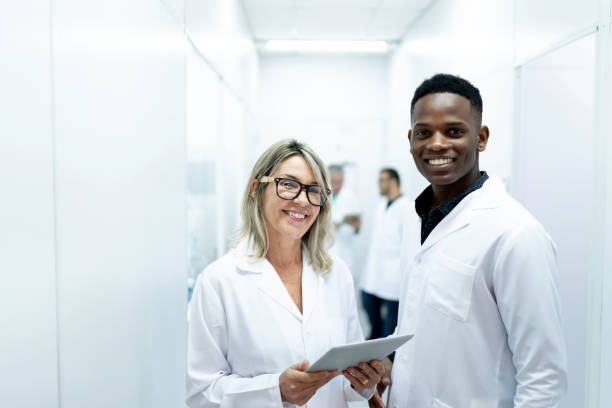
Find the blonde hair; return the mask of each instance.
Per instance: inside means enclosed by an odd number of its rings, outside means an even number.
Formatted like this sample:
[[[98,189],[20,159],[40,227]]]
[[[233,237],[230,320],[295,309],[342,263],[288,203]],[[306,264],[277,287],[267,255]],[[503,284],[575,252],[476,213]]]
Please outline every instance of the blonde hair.
[[[325,166],[323,162],[310,147],[293,139],[286,139],[275,143],[266,150],[259,158],[253,168],[244,193],[241,210],[242,226],[234,242],[235,244],[244,239],[248,239],[248,246],[255,252],[248,255],[259,258],[265,257],[269,249],[269,241],[261,205],[262,196],[268,183],[257,183],[253,192],[252,189],[252,182],[266,176],[271,176],[284,160],[295,155],[301,155],[314,173],[317,183],[325,189],[329,189],[329,177]],[[327,251],[333,244],[333,229],[331,221],[331,202],[327,200],[321,208],[317,217],[309,229],[302,238],[310,256],[309,262],[317,273],[326,273],[331,270],[333,262]]]

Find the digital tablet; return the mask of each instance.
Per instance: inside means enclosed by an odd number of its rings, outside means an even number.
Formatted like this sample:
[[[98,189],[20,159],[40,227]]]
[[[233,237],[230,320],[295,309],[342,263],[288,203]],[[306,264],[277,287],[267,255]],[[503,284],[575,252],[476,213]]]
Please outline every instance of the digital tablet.
[[[324,370],[337,370],[340,372],[345,369],[352,366],[356,366],[361,362],[368,362],[372,360],[381,360],[390,354],[413,337],[413,335],[403,335],[401,336],[391,336],[384,338],[371,340],[350,344],[332,347],[327,352],[308,368],[307,372],[312,372]]]

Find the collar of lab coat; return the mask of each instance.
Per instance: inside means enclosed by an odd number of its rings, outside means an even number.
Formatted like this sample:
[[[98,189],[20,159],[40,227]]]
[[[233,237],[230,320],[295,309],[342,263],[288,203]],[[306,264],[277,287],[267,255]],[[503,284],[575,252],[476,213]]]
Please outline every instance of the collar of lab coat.
[[[501,206],[507,194],[504,185],[498,177],[494,176],[490,176],[488,180],[484,183],[482,187],[465,197],[434,229],[423,244],[417,255],[418,258],[423,253],[449,235],[469,225],[473,217],[478,216],[478,211],[493,209]]]
[[[323,278],[315,272],[310,264],[310,256],[307,248],[302,244],[302,258],[303,262],[302,271],[302,307],[303,313],[300,312],[273,266],[266,258],[258,258],[248,255],[254,253],[253,249],[248,245],[247,239],[241,241],[235,249],[238,260],[237,265],[241,271],[254,274],[257,287],[265,294],[270,297],[290,313],[300,320],[305,322],[311,316],[319,297]]]

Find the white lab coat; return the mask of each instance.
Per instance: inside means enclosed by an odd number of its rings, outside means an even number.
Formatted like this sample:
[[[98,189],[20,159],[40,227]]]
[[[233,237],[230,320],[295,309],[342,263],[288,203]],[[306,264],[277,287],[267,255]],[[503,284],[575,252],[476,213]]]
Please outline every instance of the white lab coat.
[[[347,224],[343,224],[335,231],[335,241],[333,246],[330,250],[330,253],[337,256],[345,262],[352,272],[354,269],[354,261],[353,248],[355,243],[356,233],[353,227]],[[332,221],[340,224],[347,215],[360,215],[362,211],[359,201],[354,193],[346,188],[342,188],[334,200],[332,200]]]
[[[499,179],[491,176],[480,189],[468,195],[436,226],[410,264],[402,290],[400,304],[398,333],[414,333],[416,337],[397,351],[392,372],[393,385],[390,392],[390,407],[481,408],[556,408],[566,389],[566,352],[562,329],[555,246],[541,225],[516,201],[508,195]]]
[[[279,386],[279,375],[291,365],[307,360],[313,363],[332,346],[364,340],[358,317],[351,274],[344,263],[335,258],[333,269],[324,276],[316,274],[308,263],[307,249],[303,250],[302,290],[303,314],[299,311],[272,265],[265,259],[248,258],[246,242],[244,242],[211,265],[198,277],[189,311],[187,403],[192,408],[216,407],[229,408],[267,408],[294,407],[294,404],[282,403]],[[339,375],[317,391],[305,406],[309,408],[325,408],[346,407],[346,401],[368,399],[373,393],[373,389],[358,393],[343,376]]]
[[[400,195],[388,208],[388,199],[384,198],[380,200],[373,218],[373,228],[366,266],[359,282],[360,289],[368,293],[383,299],[397,301],[400,296],[401,281],[400,256],[402,251],[402,238],[404,228],[409,228],[411,233],[417,236],[419,231],[418,217],[414,210],[414,201]],[[412,245],[403,249],[405,253],[415,253],[421,247],[418,241],[414,240],[409,244],[405,241],[403,245]]]

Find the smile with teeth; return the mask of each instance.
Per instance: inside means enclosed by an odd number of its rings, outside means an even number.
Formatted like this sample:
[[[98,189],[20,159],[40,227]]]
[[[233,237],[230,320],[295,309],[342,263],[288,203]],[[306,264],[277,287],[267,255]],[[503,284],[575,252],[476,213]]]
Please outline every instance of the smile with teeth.
[[[426,162],[431,165],[436,166],[448,164],[453,162],[455,160],[452,158],[440,158],[438,159],[426,159]]]
[[[287,211],[287,213],[290,217],[298,219],[303,219],[305,218],[305,214],[298,213],[290,211]]]

